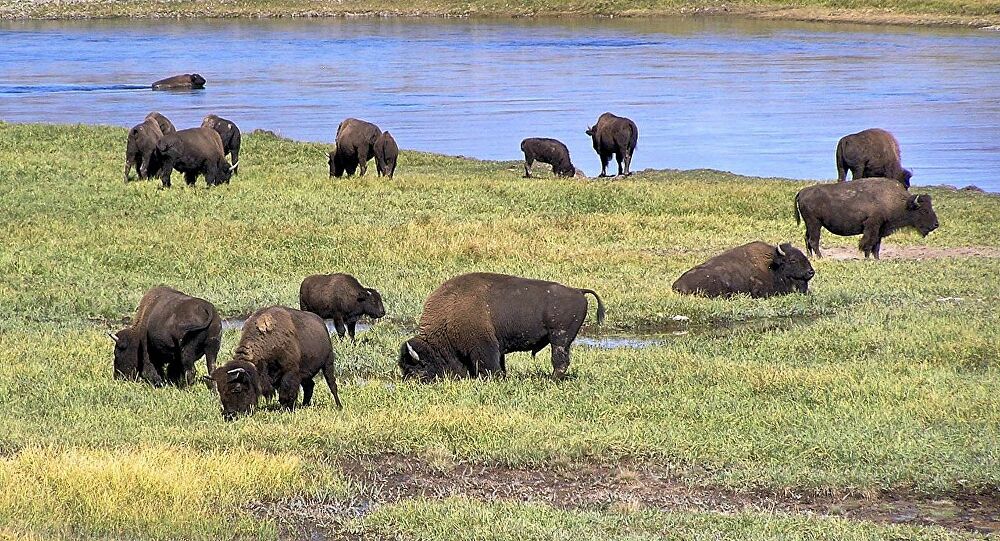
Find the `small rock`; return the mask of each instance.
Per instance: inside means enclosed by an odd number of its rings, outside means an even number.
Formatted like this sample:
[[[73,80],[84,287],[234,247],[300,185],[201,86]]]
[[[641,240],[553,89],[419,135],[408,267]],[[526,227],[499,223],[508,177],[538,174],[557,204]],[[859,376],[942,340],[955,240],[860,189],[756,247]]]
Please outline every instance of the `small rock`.
[[[674,321],[689,321],[690,318],[688,316],[680,315],[676,315],[671,318]]]

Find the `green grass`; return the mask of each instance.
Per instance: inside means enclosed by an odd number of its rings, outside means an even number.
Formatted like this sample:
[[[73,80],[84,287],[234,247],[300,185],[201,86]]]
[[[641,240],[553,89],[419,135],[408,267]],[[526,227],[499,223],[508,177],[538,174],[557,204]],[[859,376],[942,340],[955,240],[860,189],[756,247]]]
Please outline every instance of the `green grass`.
[[[257,501],[339,501],[357,493],[332,463],[339,458],[387,453],[536,467],[631,460],[670,466],[684,483],[748,490],[867,493],[900,488],[930,495],[995,491],[1000,482],[1000,314],[1000,260],[986,258],[862,261],[816,260],[812,293],[765,300],[713,300],[675,295],[669,285],[683,270],[729,246],[756,239],[802,243],[790,209],[794,193],[808,183],[741,177],[707,170],[642,173],[627,180],[520,179],[517,165],[403,152],[396,179],[329,179],[320,146],[253,135],[245,138],[240,174],[229,187],[158,190],[154,182],[121,183],[125,130],[105,127],[0,124],[0,428],[0,486],[17,487],[0,496],[0,534],[75,537],[214,538],[235,524],[238,535],[272,537],[277,525],[246,510]],[[357,344],[336,343],[344,411],[334,410],[325,384],[318,383],[317,406],[292,413],[267,410],[230,424],[222,422],[216,398],[204,388],[159,390],[111,380],[111,344],[103,332],[121,326],[147,288],[162,282],[213,301],[224,315],[240,316],[272,302],[296,306],[299,281],[309,273],[348,271],[382,292],[390,319],[361,336]],[[443,280],[470,269],[509,272],[597,289],[608,304],[608,329],[678,328],[673,315],[689,316],[691,333],[651,349],[606,351],[576,346],[569,381],[550,381],[547,353],[511,355],[507,380],[420,385],[398,380],[393,357],[427,294]],[[938,530],[899,529],[803,517],[558,511],[540,506],[449,502],[401,501],[349,526],[373,533],[400,530],[407,538],[450,539],[449,528],[432,528],[426,517],[476,524],[477,539],[507,539],[519,529],[488,530],[486,524],[506,516],[532,538],[557,538],[555,530],[583,539],[647,539],[668,531],[729,538],[952,538]],[[894,234],[885,244],[940,247],[997,246],[1000,198],[931,188],[942,227],[925,239],[911,233]],[[224,336],[221,360],[228,358],[239,336],[232,330]],[[857,239],[825,235],[824,246],[855,246]],[[740,325],[780,317],[777,324]]]

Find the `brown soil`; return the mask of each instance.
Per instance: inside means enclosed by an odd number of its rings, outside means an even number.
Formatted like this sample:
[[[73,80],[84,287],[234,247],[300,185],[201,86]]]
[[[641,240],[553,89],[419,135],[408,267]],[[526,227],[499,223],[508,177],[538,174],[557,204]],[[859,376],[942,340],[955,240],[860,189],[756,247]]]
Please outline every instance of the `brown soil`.
[[[881,259],[924,260],[957,257],[973,257],[1000,258],[1000,247],[982,246],[958,247],[903,246],[891,246],[883,244],[880,253]],[[821,244],[822,253],[825,258],[836,260],[843,260],[864,259],[864,254],[855,247],[834,247],[824,248]]]
[[[415,457],[401,454],[341,460],[345,477],[362,492],[354,501],[340,504],[301,502],[263,503],[252,510],[259,515],[277,519],[285,539],[355,539],[355,535],[345,531],[346,521],[366,514],[379,505],[417,498],[441,499],[453,496],[462,496],[488,502],[501,500],[544,503],[561,509],[694,511],[713,512],[764,511],[837,517],[883,523],[938,526],[959,531],[986,533],[1000,533],[1000,492],[985,494],[957,493],[928,496],[905,490],[865,494],[833,494],[788,490],[781,492],[742,492],[716,487],[692,486],[682,481],[669,467],[633,462],[616,465],[588,465],[539,469],[451,462],[448,457]]]

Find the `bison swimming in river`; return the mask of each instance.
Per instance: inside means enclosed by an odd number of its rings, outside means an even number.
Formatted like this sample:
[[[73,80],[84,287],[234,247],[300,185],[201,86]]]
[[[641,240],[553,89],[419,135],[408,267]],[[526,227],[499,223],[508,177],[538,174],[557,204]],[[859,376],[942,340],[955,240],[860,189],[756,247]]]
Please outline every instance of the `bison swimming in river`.
[[[204,355],[209,373],[214,370],[221,343],[222,324],[214,306],[208,301],[187,295],[170,287],[160,286],[149,290],[141,299],[131,326],[109,335],[115,343],[114,362],[114,376],[119,379],[133,380],[140,377],[153,385],[160,386],[166,381],[181,386],[193,383],[195,375],[195,362]]]
[[[229,120],[225,119],[213,114],[210,114],[203,118],[202,127],[210,128],[216,131],[220,136],[223,146],[223,153],[229,155],[233,165],[233,175],[238,174],[238,167],[241,142],[241,133],[236,124]]]
[[[890,132],[876,128],[872,128],[848,135],[839,140],[836,151],[836,161],[838,173],[838,181],[845,182],[848,169],[852,174],[852,179],[883,177],[895,179],[909,189],[912,172],[901,167],[901,151],[897,140]]]
[[[384,131],[376,140],[374,147],[374,152],[377,171],[380,176],[387,176],[392,180],[398,159],[399,150],[396,141],[388,131]]]
[[[852,182],[814,185],[800,190],[795,197],[795,214],[796,222],[803,220],[806,226],[806,242],[808,252],[821,257],[820,242],[821,227],[837,235],[848,236],[863,234],[858,247],[867,257],[871,254],[878,259],[882,239],[901,228],[912,227],[925,236],[937,228],[939,223],[929,194],[912,195],[897,180],[884,178],[870,178]]]
[[[355,337],[356,325],[361,316],[367,316],[373,319],[384,317],[385,311],[380,293],[376,289],[363,287],[355,277],[347,274],[312,275],[305,278],[300,285],[299,300],[301,310],[314,313],[325,319],[332,319],[339,337],[343,338],[347,333],[353,341]]]
[[[529,350],[533,355],[550,344],[554,378],[565,376],[570,363],[570,347],[586,318],[588,305],[585,294],[592,294],[597,302],[597,323],[603,323],[605,313],[604,304],[594,290],[572,288],[554,282],[490,273],[471,273],[455,277],[443,283],[426,299],[416,335],[402,343],[398,363],[404,377],[417,378],[425,382],[444,377],[475,377],[506,374],[505,353]]]
[[[374,124],[353,118],[347,118],[338,127],[335,140],[336,146],[334,151],[329,154],[330,176],[340,178],[345,172],[349,176],[354,174],[360,168],[359,177],[366,174],[368,160],[375,156],[375,143],[382,131]]]
[[[521,143],[520,147],[525,157],[525,178],[531,178],[531,167],[534,161],[538,161],[551,165],[554,174],[560,176],[571,177],[575,176],[576,168],[571,162],[568,149],[565,144],[555,139],[547,138],[526,138]]]
[[[191,89],[199,89],[204,88],[206,81],[200,74],[183,74],[170,77],[154,82],[151,86],[153,90],[168,90]]]
[[[128,182],[130,169],[134,166],[140,179],[146,179],[149,175],[149,169],[158,144],[163,135],[162,131],[155,120],[148,117],[143,122],[131,128],[128,133],[126,147],[124,173],[124,181]]]
[[[673,290],[685,294],[699,294],[709,297],[722,297],[740,294],[747,294],[755,298],[761,298],[792,293],[807,293],[808,282],[814,275],[814,270],[805,255],[788,243],[775,246],[762,242],[756,241],[728,250],[685,272],[672,285]]]
[[[638,131],[636,124],[630,119],[623,117],[619,117],[609,112],[605,112],[598,119],[597,123],[586,130],[586,134],[592,137],[593,147],[600,157],[602,164],[601,177],[607,177],[606,168],[610,159],[614,154],[618,167],[618,175],[631,175],[630,164],[637,145]]]
[[[163,187],[169,188],[171,184],[171,172],[176,169],[185,175],[185,181],[189,186],[194,185],[198,174],[204,175],[208,185],[212,186],[229,182],[234,169],[238,166],[238,162],[230,166],[225,158],[222,140],[218,133],[213,128],[199,127],[181,130],[164,136],[159,141],[154,158],[158,168]]]
[[[302,406],[309,406],[313,395],[315,375],[322,370],[337,407],[341,408],[335,376],[334,355],[328,331],[322,319],[315,314],[280,306],[259,309],[245,323],[231,361],[213,371],[207,380],[215,383],[218,389],[224,419],[231,420],[240,414],[252,412],[257,406],[261,397],[272,398],[276,389],[281,407],[294,410],[300,386],[303,391]]]

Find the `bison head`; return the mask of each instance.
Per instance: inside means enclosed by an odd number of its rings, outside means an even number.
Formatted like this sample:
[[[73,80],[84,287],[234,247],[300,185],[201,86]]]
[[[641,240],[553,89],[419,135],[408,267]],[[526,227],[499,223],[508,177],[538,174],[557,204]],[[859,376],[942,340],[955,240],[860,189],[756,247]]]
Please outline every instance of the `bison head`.
[[[785,243],[776,247],[770,267],[779,281],[791,285],[792,290],[804,293],[808,291],[808,282],[815,274],[813,268],[805,255],[789,243]]]
[[[330,177],[335,177],[339,178],[345,173],[345,166],[343,163],[343,159],[337,154],[336,151],[329,152],[328,159]]]
[[[585,132],[587,135],[593,137],[595,134],[595,127],[593,126],[589,126]]]
[[[423,383],[428,383],[449,376],[468,376],[468,371],[461,365],[450,366],[448,362],[423,339],[419,337],[413,337],[402,344],[398,362],[404,379],[416,379]]]
[[[232,361],[220,367],[204,378],[206,382],[213,383],[217,386],[222,407],[223,418],[228,421],[234,420],[239,415],[250,413],[257,407],[262,394],[257,369],[253,364],[245,361]]]
[[[141,351],[142,345],[139,334],[134,328],[129,327],[114,333],[107,333],[115,344],[113,367],[115,379],[135,380],[140,377],[156,387],[164,386],[163,379],[151,364],[143,362]]]
[[[933,209],[931,196],[927,194],[916,195],[910,196],[907,202],[907,215],[909,223],[919,231],[923,236],[927,236],[929,233],[938,228],[939,224],[935,211]]]
[[[190,75],[190,79],[191,81],[192,87],[203,87],[207,81],[199,74],[195,73]]]
[[[363,288],[359,294],[357,301],[364,314],[374,319],[384,317],[385,311],[381,295],[378,291],[372,288]]]

